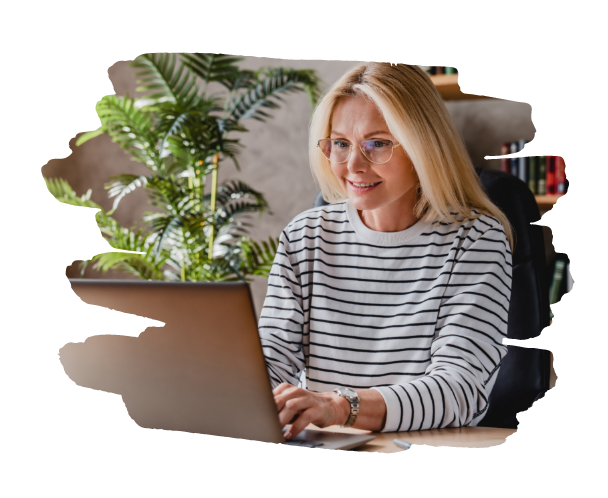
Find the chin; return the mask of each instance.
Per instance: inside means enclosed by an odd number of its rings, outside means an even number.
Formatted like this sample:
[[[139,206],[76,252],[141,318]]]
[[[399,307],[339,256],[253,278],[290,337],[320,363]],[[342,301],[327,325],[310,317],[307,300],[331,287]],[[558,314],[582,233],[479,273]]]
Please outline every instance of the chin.
[[[364,200],[366,199],[362,199],[359,197],[349,197],[350,201],[350,202],[355,208],[360,210],[363,211],[369,211],[376,208],[375,206],[371,206],[369,201]]]

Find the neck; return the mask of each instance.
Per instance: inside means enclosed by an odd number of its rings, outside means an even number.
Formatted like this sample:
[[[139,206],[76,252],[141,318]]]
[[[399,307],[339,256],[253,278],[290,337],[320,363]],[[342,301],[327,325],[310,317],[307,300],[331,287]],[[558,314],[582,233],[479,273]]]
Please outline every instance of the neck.
[[[417,188],[413,187],[401,197],[395,201],[372,210],[358,210],[359,216],[364,225],[373,230],[379,232],[397,232],[402,231],[414,225],[418,220],[414,213],[414,209],[417,199]]]

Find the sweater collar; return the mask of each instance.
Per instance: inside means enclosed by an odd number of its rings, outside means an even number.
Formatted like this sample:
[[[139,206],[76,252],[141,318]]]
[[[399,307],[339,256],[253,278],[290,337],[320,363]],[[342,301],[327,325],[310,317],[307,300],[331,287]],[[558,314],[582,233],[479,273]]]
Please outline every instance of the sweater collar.
[[[420,220],[413,225],[402,231],[396,232],[383,232],[375,231],[365,226],[361,219],[357,210],[348,199],[345,202],[345,207],[346,215],[349,221],[357,235],[370,242],[387,246],[403,244],[412,240],[418,236],[426,229],[432,227],[432,223],[427,223]]]

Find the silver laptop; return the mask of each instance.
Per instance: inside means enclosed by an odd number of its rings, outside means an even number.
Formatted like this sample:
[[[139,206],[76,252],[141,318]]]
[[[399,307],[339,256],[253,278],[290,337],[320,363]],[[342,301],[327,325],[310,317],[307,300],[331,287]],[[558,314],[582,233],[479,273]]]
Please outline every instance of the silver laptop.
[[[139,425],[146,428],[172,430],[329,449],[353,449],[371,440],[374,436],[348,434],[306,430],[293,440],[285,442],[272,392],[260,342],[249,287],[246,283],[177,283],[124,280],[72,279],[71,284],[73,289],[84,302],[165,322],[165,327],[149,327],[137,337],[114,335],[91,336],[83,343],[68,343],[60,351],[60,359],[67,375],[78,385],[121,395],[131,418]]]

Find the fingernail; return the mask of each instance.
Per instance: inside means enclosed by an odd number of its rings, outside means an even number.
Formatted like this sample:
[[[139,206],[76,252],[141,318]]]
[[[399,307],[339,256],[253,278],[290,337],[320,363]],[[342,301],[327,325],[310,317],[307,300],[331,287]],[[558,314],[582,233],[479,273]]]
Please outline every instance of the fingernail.
[[[292,435],[290,431],[289,430],[285,432],[284,437],[287,439],[291,439],[292,437]]]

